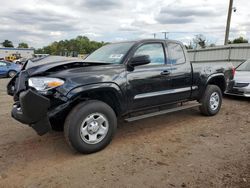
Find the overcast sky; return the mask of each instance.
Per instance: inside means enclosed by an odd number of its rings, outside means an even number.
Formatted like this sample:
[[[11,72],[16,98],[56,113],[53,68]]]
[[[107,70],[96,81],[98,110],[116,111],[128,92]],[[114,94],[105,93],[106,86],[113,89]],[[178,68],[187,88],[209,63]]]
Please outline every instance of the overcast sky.
[[[127,40],[142,38],[153,38],[153,33],[157,33],[157,38],[164,38],[161,32],[165,31],[169,32],[168,38],[180,40],[185,43],[189,42],[195,34],[203,33],[211,42],[218,44],[223,44],[229,0],[72,0],[27,0],[23,1],[19,0],[5,0],[1,1],[0,12],[0,41],[7,39],[12,41],[16,45],[20,42],[26,42],[31,46],[38,48],[47,45],[56,40],[75,38],[78,35],[86,35],[92,40],[112,42],[112,41]],[[250,38],[250,23],[249,19],[250,15],[250,0],[234,0],[234,6],[238,9],[232,16],[230,39],[240,35],[245,37]]]

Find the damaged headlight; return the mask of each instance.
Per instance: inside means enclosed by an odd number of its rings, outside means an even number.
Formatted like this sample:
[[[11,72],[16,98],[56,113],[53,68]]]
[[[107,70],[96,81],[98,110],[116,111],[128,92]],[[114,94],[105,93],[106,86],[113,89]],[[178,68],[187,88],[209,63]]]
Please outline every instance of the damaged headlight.
[[[29,78],[28,83],[29,87],[31,87],[37,90],[37,91],[44,92],[45,92],[53,88],[59,87],[60,86],[64,84],[64,81],[60,79],[56,78],[44,77],[32,77],[34,78]]]

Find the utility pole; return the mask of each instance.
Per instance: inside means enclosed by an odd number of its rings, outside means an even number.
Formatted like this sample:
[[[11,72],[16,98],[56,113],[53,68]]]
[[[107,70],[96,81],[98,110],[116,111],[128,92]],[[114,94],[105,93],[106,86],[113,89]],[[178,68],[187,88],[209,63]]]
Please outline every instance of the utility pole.
[[[170,32],[162,32],[164,35],[164,39],[167,39],[167,34]]]
[[[226,27],[225,38],[224,45],[227,45],[228,44],[229,34],[230,28],[231,18],[233,6],[233,0],[230,0],[228,12],[227,23]]]

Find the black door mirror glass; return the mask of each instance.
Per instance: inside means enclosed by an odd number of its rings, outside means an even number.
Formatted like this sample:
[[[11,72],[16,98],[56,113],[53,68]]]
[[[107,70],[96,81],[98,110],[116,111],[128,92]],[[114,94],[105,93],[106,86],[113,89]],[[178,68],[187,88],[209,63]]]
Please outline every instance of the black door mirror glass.
[[[150,63],[150,57],[147,55],[142,55],[133,57],[132,58],[129,62],[129,65],[135,67],[133,66],[145,65]]]

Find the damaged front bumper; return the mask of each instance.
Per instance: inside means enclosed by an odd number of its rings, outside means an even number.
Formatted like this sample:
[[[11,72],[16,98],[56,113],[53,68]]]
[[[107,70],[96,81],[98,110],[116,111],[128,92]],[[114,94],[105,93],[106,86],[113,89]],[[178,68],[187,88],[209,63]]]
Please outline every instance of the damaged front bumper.
[[[51,130],[51,127],[48,114],[48,110],[50,106],[50,100],[47,98],[29,89],[30,90],[22,91],[19,96],[19,100],[13,105],[12,113],[11,113],[13,118],[22,123],[30,125],[37,133],[38,135],[42,135],[46,133]]]

